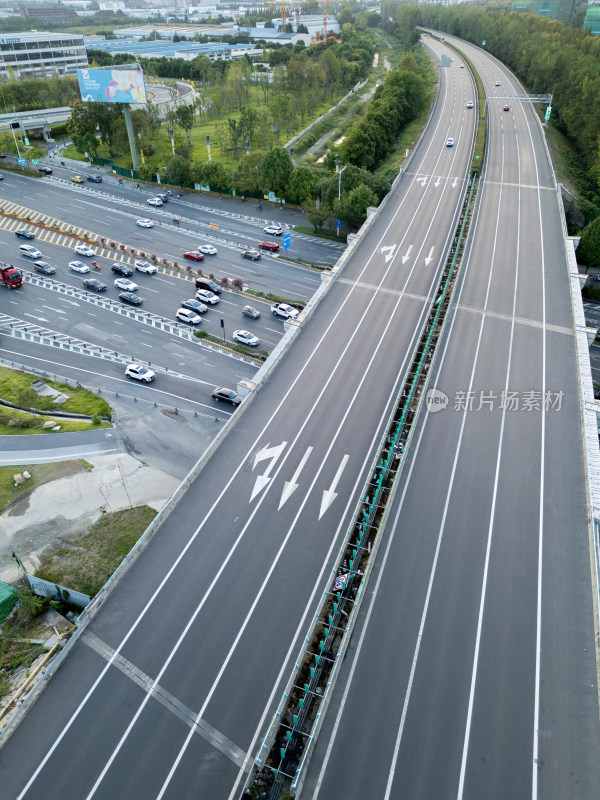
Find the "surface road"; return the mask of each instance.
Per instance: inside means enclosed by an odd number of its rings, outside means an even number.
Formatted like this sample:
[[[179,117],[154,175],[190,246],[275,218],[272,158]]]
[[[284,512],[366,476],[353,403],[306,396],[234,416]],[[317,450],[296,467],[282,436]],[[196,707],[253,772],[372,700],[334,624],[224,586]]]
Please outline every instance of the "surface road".
[[[244,758],[257,752],[350,519],[442,265],[464,190],[464,178],[470,159],[476,111],[465,108],[475,94],[471,75],[455,61],[450,69],[440,70],[439,101],[403,180],[396,185],[342,273],[263,388],[241,412],[231,432],[120,583],[108,597],[42,695],[0,753],[0,786],[8,798],[237,798],[245,779]],[[581,777],[591,778],[590,753],[598,732],[589,712],[593,642],[589,606],[585,488],[574,397],[559,414],[504,415],[447,413],[427,420],[406,492],[407,506],[400,509],[406,532],[389,575],[396,591],[377,615],[376,645],[351,746],[352,764],[337,751],[325,779],[357,779],[320,796],[381,797],[387,775],[404,765],[403,781],[392,781],[393,796],[438,798],[457,794],[457,770],[464,741],[456,734],[478,670],[487,669],[485,701],[473,706],[470,721],[473,769],[465,775],[471,797],[521,797],[523,762],[530,766],[545,723],[555,754],[553,711],[572,733],[579,723],[591,738],[578,753]],[[542,214],[556,214],[556,200],[538,187],[540,179],[553,184],[539,143],[519,159],[514,130],[502,133],[500,111],[492,124],[489,171],[476,231],[487,258],[485,269],[470,270],[450,337],[439,378],[442,390],[499,390],[505,385],[559,389],[562,378],[575,384],[568,293],[561,296],[560,277],[546,278],[550,256],[542,263],[535,247],[521,253],[510,220],[494,236],[512,253],[511,268],[537,255],[537,273],[520,269],[518,281],[489,268],[500,192],[503,209],[514,211],[525,185],[535,187],[519,207],[528,209],[527,236],[533,236]],[[369,729],[395,747],[400,679],[414,690],[406,719],[423,743],[402,740],[394,762],[382,746],[363,759]],[[418,664],[425,669],[411,678],[410,662],[428,596],[433,608]],[[496,625],[479,630],[482,575],[502,600],[483,609]],[[550,707],[539,707],[541,635],[556,658],[542,662]],[[536,610],[536,597],[553,589],[558,612],[551,619]],[[558,446],[572,470],[548,467]],[[541,544],[551,575],[539,590]],[[513,765],[510,757],[516,736],[528,746]],[[551,332],[547,324],[548,293],[558,305]],[[538,354],[534,374],[521,362],[530,348]],[[436,552],[440,565],[434,593],[428,589]],[[500,477],[495,467],[499,453],[513,463]],[[486,558],[497,525],[499,558]],[[557,225],[551,257],[562,252]],[[485,782],[486,763],[492,792],[475,793]],[[502,169],[502,153],[511,145],[513,156]],[[438,547],[442,519],[450,533]],[[576,599],[584,602],[574,619],[569,616]],[[571,719],[565,712],[571,699],[577,703]],[[360,786],[377,778],[365,796]],[[513,492],[513,502],[493,503]],[[460,454],[460,469],[447,470]],[[494,357],[474,358],[483,348]],[[577,779],[559,770],[564,783]],[[564,746],[563,764],[574,748]],[[511,780],[516,791],[501,793]]]

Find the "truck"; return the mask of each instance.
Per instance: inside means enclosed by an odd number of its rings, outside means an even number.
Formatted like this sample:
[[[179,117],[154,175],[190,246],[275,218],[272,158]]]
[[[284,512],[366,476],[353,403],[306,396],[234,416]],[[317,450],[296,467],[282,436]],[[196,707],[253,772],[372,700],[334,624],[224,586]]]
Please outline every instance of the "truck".
[[[11,265],[4,263],[0,263],[0,284],[10,289],[18,288],[22,286],[23,280],[21,272]]]

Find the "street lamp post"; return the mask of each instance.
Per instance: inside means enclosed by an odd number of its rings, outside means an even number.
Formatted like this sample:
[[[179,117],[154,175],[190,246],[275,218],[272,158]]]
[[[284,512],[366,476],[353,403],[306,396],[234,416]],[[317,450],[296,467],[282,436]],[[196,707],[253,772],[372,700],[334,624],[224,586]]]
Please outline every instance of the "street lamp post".
[[[11,121],[10,126],[12,131],[16,149],[17,151],[18,158],[20,159],[20,153],[15,133],[15,128],[16,128],[20,127],[20,123],[19,123],[15,121]]]
[[[340,169],[338,173],[338,201],[342,200],[341,199],[341,178],[343,171],[350,165],[346,165]]]

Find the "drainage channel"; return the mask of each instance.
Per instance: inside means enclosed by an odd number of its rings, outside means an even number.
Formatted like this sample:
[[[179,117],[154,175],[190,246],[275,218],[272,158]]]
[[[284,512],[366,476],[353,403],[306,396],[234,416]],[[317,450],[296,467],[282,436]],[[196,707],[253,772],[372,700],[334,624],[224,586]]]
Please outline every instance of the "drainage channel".
[[[472,173],[443,271],[383,436],[334,568],[331,573],[284,692],[245,784],[243,799],[251,797],[249,787],[259,788],[269,800],[277,800],[283,793],[300,789],[308,759],[319,732],[338,671],[343,660],[386,521],[392,489],[403,467],[417,417],[424,398],[430,368],[444,325],[458,275],[478,189],[478,175]]]

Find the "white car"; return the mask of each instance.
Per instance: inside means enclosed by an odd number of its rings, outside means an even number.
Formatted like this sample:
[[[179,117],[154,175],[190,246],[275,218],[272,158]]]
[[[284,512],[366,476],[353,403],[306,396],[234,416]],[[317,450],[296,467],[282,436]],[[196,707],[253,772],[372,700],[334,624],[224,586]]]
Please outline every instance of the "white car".
[[[472,109],[474,106],[472,101],[468,101],[466,106],[468,109]]]
[[[157,266],[143,260],[137,260],[134,264],[136,270],[148,274],[157,274]]]
[[[496,81],[495,84],[496,87],[500,87],[501,84],[500,81]]]
[[[176,320],[190,325],[198,325],[202,323],[202,319],[199,315],[192,311],[188,309],[180,308],[176,313]]]
[[[196,298],[204,303],[207,303],[211,305],[217,304],[219,301],[219,297],[211,291],[202,289],[196,291]]]
[[[142,365],[132,364],[127,366],[125,372],[126,376],[140,381],[148,383],[154,380],[156,378],[154,371]]]
[[[446,147],[453,147],[454,143],[454,139],[452,138],[448,138],[446,143]]]
[[[269,308],[275,316],[279,316],[285,319],[297,319],[300,313],[298,309],[294,308],[287,304],[281,304],[275,303]]]
[[[38,249],[31,245],[22,245],[18,248],[21,255],[29,258],[36,259],[41,258],[42,254]]]
[[[84,274],[90,272],[90,268],[87,265],[80,261],[70,261],[69,264],[69,268],[74,271],[80,273]]]
[[[217,254],[217,250],[214,246],[207,244],[203,244],[205,245],[199,245],[197,249],[202,253],[204,254],[211,255],[215,255]]]
[[[114,280],[114,285],[119,289],[128,292],[134,292],[138,290],[138,285],[127,278],[123,277]]]
[[[259,345],[259,339],[254,335],[250,332],[246,330],[235,330],[232,335],[233,339],[238,342],[249,346],[254,347]]]
[[[282,234],[282,229],[281,225],[277,224],[270,224],[263,228],[263,232],[270,235],[274,235],[278,236]]]
[[[136,223],[138,226],[146,228],[152,228],[154,224],[152,220],[146,219],[138,219]]]
[[[87,257],[91,257],[95,255],[95,250],[84,244],[80,244],[74,248],[74,252],[79,255]]]
[[[163,201],[159,198],[158,197],[148,198],[147,203],[148,205],[156,207],[159,207],[163,205]]]

